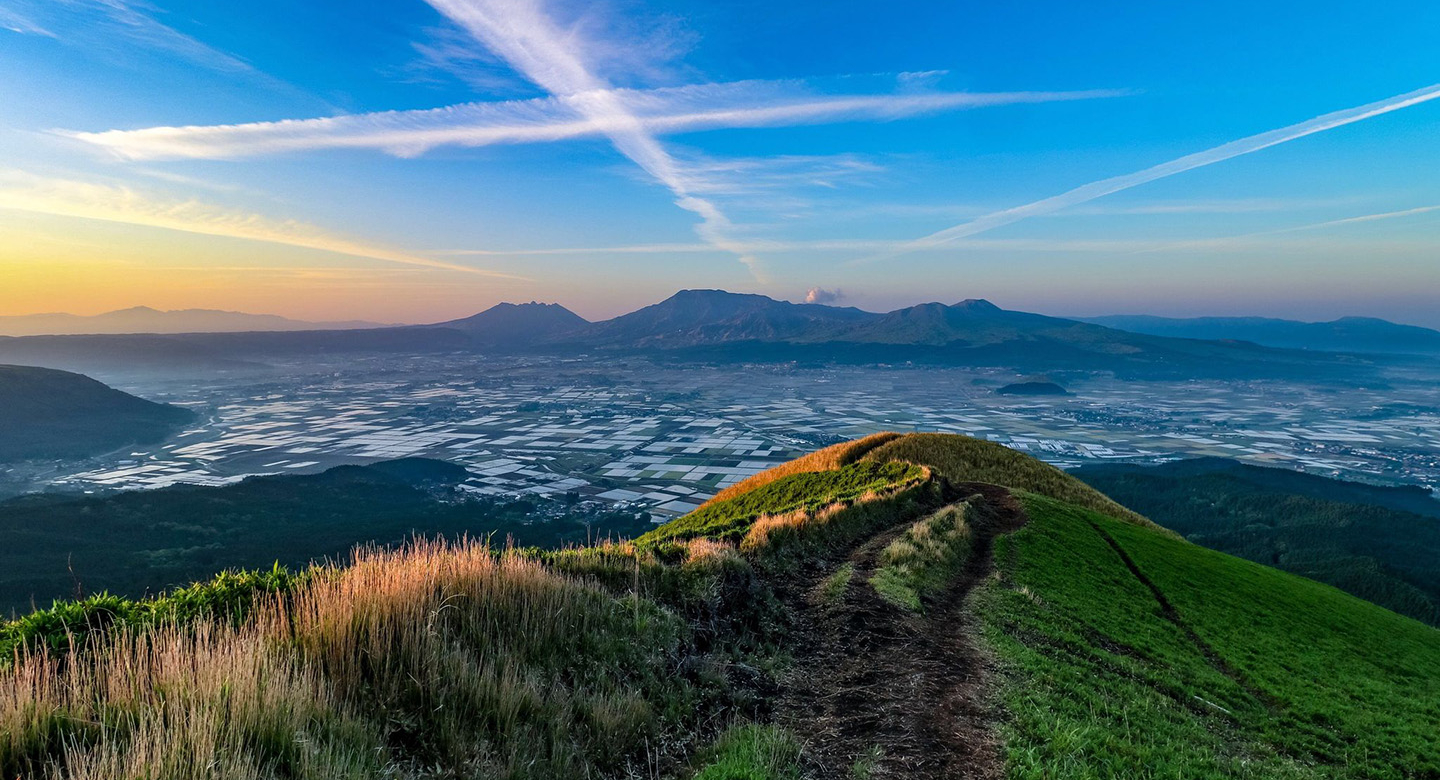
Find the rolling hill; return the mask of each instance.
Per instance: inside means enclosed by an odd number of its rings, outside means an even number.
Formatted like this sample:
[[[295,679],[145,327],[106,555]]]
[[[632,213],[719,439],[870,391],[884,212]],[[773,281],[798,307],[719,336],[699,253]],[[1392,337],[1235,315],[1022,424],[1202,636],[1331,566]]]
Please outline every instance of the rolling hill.
[[[1081,319],[1086,322],[1136,333],[1178,338],[1242,340],[1273,347],[1335,352],[1413,354],[1440,355],[1440,332],[1429,328],[1399,324],[1376,318],[1346,317],[1326,322],[1310,322],[1258,317],[1225,317],[1171,318],[1143,315],[1117,315]]]
[[[684,359],[730,362],[766,362],[775,361],[998,366],[1029,370],[1067,369],[1112,371],[1134,376],[1358,376],[1368,367],[1354,358],[1264,348],[1252,344],[1149,336],[1071,320],[1003,309],[985,300],[967,300],[951,305],[930,302],[882,314],[818,304],[800,304],[716,290],[685,290],[653,306],[532,344],[532,349],[656,352]]]
[[[195,416],[192,412],[178,407],[155,403],[116,390],[86,376],[57,370],[24,366],[0,365],[0,462],[39,458],[72,458],[100,454],[126,445],[161,441]]]
[[[558,550],[494,549],[469,541],[357,550],[350,563],[300,572],[229,574],[145,602],[94,596],[0,626],[7,664],[0,670],[0,773],[34,777],[193,777],[193,765],[219,777],[645,777],[708,780],[747,778],[1420,778],[1440,775],[1440,632],[1328,586],[1190,544],[1070,476],[998,445],[958,436],[889,434],[831,448],[758,477],[634,542]]]
[[[663,301],[612,319],[596,323],[586,330],[552,341],[559,344],[573,344],[602,347],[671,349],[743,341],[778,341],[811,340],[837,331],[845,325],[871,320],[875,315],[857,309],[816,304],[798,304],[777,300],[761,295],[732,293],[720,290],[683,290]]]

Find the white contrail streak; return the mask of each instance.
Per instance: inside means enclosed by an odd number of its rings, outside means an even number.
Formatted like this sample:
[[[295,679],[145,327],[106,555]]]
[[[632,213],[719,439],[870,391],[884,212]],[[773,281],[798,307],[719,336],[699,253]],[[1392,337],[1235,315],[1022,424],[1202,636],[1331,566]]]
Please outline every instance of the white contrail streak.
[[[1330,113],[1293,125],[1255,135],[1192,154],[1133,173],[1093,182],[1052,197],[993,213],[904,244],[891,253],[863,259],[869,261],[941,246],[958,239],[982,233],[1032,217],[1047,214],[1153,181],[1248,154],[1311,135],[1440,98],[1440,83],[1380,101]]]
[[[470,146],[551,142],[605,135],[623,128],[620,124],[581,116],[566,102],[554,97],[492,103],[473,103],[434,109],[223,125],[164,127],[96,132],[58,130],[53,132],[100,147],[126,159],[227,159],[321,149],[377,149],[402,157],[414,157],[441,145]],[[647,90],[615,90],[616,97],[629,107],[644,129],[654,135],[722,128],[758,128],[853,120],[886,121],[941,111],[1003,105],[1115,97],[1129,93],[1111,90],[1067,92],[862,94],[858,95],[815,95],[786,82],[739,82]]]
[[[1140,254],[1210,247],[1224,246],[1253,239],[1307,231],[1407,217],[1440,211],[1440,205],[1432,205],[1408,209],[1350,217],[1271,230],[1224,237],[1201,239],[1150,246],[1134,250],[1131,254]]]
[[[432,6],[466,30],[536,84],[564,102],[586,120],[604,126],[604,133],[618,150],[674,193],[676,205],[700,216],[697,233],[705,242],[735,254],[759,279],[758,260],[726,237],[732,223],[716,205],[692,193],[681,165],[662,146],[644,124],[615,93],[610,84],[592,72],[581,56],[586,42],[559,29],[540,9],[538,0],[427,0]]]

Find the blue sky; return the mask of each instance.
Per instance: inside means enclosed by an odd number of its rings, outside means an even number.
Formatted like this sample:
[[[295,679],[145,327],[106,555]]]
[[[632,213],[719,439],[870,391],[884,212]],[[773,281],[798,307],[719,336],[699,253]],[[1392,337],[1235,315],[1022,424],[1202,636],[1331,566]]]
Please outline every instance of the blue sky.
[[[716,287],[883,310],[922,301],[985,297],[1007,307],[1056,313],[1258,314],[1316,319],[1361,313],[1440,327],[1440,39],[1440,5],[1419,2],[1374,4],[938,3],[566,2],[482,0],[217,3],[127,0],[0,0],[0,312],[97,311],[131,305],[232,308],[309,317],[429,321],[467,314],[501,300],[556,300],[591,318],[616,314],[686,287]]]

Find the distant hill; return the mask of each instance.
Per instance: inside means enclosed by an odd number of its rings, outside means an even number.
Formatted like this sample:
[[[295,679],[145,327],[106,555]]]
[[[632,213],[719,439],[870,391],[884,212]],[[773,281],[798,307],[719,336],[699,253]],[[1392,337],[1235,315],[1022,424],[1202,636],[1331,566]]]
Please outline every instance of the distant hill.
[[[582,330],[591,323],[561,305],[532,302],[523,304],[501,303],[467,318],[440,323],[432,327],[456,329],[463,332],[482,344],[512,347],[527,345],[542,340]]]
[[[781,361],[1002,366],[1036,371],[1058,368],[1114,371],[1123,375],[1253,377],[1332,373],[1352,378],[1366,371],[1365,363],[1336,356],[1280,351],[1250,344],[1148,336],[1077,321],[1003,309],[985,300],[966,300],[952,305],[926,303],[883,314],[815,304],[795,304],[758,295],[687,289],[662,302],[563,336],[536,342],[535,347],[643,351],[663,350],[692,359],[720,361]]]
[[[1399,324],[1376,318],[1347,317],[1327,322],[1309,322],[1257,317],[1227,317],[1171,318],[1143,315],[1117,315],[1078,319],[1087,322],[1136,333],[1177,338],[1242,340],[1273,347],[1335,352],[1406,354],[1440,354],[1440,331],[1422,327]]]
[[[1151,466],[1109,464],[1082,467],[1070,473],[1198,544],[1331,584],[1366,600],[1434,625],[1440,625],[1440,503],[1424,488],[1387,488],[1250,465],[1219,458],[1202,458]]]
[[[0,365],[0,462],[37,458],[82,457],[106,452],[126,445],[159,441],[193,418],[193,413],[182,408],[151,402],[114,389],[83,375],[50,369],[25,366]]]
[[[216,332],[323,330],[355,329],[381,327],[376,323],[362,321],[310,322],[291,319],[280,316],[205,309],[161,310],[142,306],[89,316],[83,316],[64,313],[0,316],[0,335],[8,336],[147,333],[162,334]]]
[[[1069,395],[1068,391],[1063,387],[1055,383],[1046,381],[1029,381],[1008,384],[996,389],[995,393],[999,395],[1028,396],[1060,396]]]

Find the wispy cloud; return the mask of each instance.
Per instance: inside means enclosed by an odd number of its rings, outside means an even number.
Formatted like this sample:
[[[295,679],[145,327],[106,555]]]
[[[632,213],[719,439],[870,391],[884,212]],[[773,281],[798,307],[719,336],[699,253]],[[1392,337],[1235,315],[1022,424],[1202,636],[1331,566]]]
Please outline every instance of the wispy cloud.
[[[1249,242],[1258,239],[1296,233],[1409,217],[1436,212],[1440,212],[1440,205],[1429,205],[1414,208],[1356,216],[1270,230],[1231,236],[1165,243],[1142,247],[1133,250],[1135,254],[1220,247]]]
[[[329,232],[310,224],[293,220],[281,220],[193,200],[177,200],[154,197],[128,187],[38,176],[25,171],[0,172],[0,209],[120,223],[206,235],[251,240],[415,266],[511,279],[521,278],[368,243]]]
[[[1339,219],[1271,231],[1269,234],[1275,234],[1319,229],[1407,217],[1440,211],[1440,205],[1430,205],[1407,209]]]
[[[602,90],[603,94],[464,104],[428,110],[387,112],[308,119],[209,126],[160,127],[97,132],[55,131],[131,159],[223,159],[325,149],[373,149],[403,157],[417,156],[437,147],[553,142],[589,137],[602,137],[636,127],[653,136],[712,129],[773,127],[845,121],[888,121],[942,111],[1004,105],[1107,98],[1129,93],[1111,90],[1053,92],[969,93],[962,92],[829,95],[815,94],[799,81],[749,81],[645,90]],[[576,102],[618,104],[627,110],[624,118],[582,112]]]
[[[1340,221],[1230,237],[1180,241],[1146,238],[961,238],[946,245],[950,248],[1002,253],[1082,253],[1115,254],[1209,249],[1268,250],[1335,248],[1334,237],[1298,240],[1285,234],[1351,221]],[[428,253],[437,257],[519,257],[713,254],[721,251],[709,244],[696,242],[603,246],[508,249],[448,249]],[[882,239],[820,239],[798,240],[745,239],[737,241],[746,251],[758,254],[819,253],[884,253],[893,251],[905,242]],[[1435,249],[1437,242],[1426,239],[1407,240],[1389,239],[1379,241],[1368,239],[1354,246]],[[1360,221],[1419,213],[1432,210],[1428,208],[1353,219]]]
[[[21,34],[38,35],[51,38],[57,37],[54,33],[38,24],[15,9],[0,5],[0,28],[15,33]]]
[[[119,41],[169,55],[185,62],[218,71],[259,75],[251,65],[238,57],[208,45],[156,19],[158,9],[143,0],[0,0],[0,27],[9,18],[26,19],[30,28],[22,31],[44,34],[71,45],[91,51],[102,51],[114,46]]]
[[[1033,217],[1048,214],[1167,177],[1234,158],[1336,128],[1440,98],[1440,83],[1383,100],[1326,114],[1303,122],[1251,136],[1183,157],[1130,174],[1100,180],[1039,201],[991,213],[956,226],[904,244],[887,254],[863,259],[869,261],[891,257],[897,254],[941,247],[964,237],[972,236]]]
[[[524,76],[562,102],[585,121],[600,126],[611,145],[672,192],[677,205],[701,218],[696,229],[703,241],[735,254],[759,278],[757,259],[734,246],[727,234],[732,223],[716,204],[689,191],[682,165],[668,152],[630,106],[621,100],[609,82],[593,70],[587,57],[590,44],[575,30],[561,30],[536,0],[427,0],[431,6],[465,29]]]

